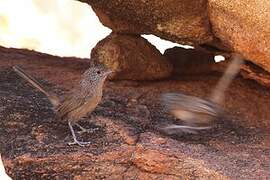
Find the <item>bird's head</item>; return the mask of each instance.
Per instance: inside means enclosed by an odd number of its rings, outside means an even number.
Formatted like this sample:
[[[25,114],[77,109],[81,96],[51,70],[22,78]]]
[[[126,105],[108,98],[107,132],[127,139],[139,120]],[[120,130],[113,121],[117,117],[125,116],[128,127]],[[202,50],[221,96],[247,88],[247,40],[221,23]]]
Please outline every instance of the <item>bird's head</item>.
[[[88,79],[92,81],[101,81],[105,80],[107,76],[113,72],[113,71],[106,67],[105,65],[101,64],[96,64],[96,65],[91,67],[84,73],[84,77],[87,79]]]

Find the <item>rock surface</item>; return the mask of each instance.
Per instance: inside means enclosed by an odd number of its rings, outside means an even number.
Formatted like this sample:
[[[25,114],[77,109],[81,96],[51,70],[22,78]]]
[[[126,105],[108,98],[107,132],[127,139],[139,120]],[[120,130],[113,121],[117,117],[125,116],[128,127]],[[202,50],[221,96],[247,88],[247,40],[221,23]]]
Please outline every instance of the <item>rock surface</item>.
[[[184,76],[188,75],[190,76],[206,74],[210,74],[214,72],[218,72],[223,73],[229,65],[230,59],[230,54],[223,54],[226,58],[226,60],[218,63],[214,62],[215,53],[200,50],[192,49],[186,49],[180,47],[176,47],[168,49],[164,52],[164,56],[173,64],[173,75]],[[270,73],[261,68],[257,65],[249,61],[245,61],[245,62],[241,67],[240,75],[246,79],[250,79],[254,80],[261,85],[266,87],[270,87]]]
[[[153,34],[165,39],[182,44],[188,44],[201,45],[205,44],[212,45],[227,51],[236,51],[242,53],[245,57],[265,70],[270,72],[270,21],[270,0],[264,0],[257,1],[251,0],[240,0],[236,1],[232,0],[186,0],[176,1],[158,0],[148,1],[134,0],[116,1],[94,0],[81,0],[79,1],[86,2],[92,6],[102,23],[114,31],[125,33],[138,34]]]
[[[119,81],[106,83],[102,102],[92,115],[79,123],[87,128],[98,128],[95,132],[78,135],[80,139],[91,140],[92,144],[86,147],[68,146],[67,144],[72,138],[66,122],[56,121],[48,99],[28,85],[11,70],[12,65],[19,64],[44,84],[59,94],[63,94],[77,83],[83,71],[89,67],[89,59],[60,58],[39,53],[22,50],[0,48],[0,150],[7,173],[14,179],[154,179],[270,179],[269,155],[270,149],[270,116],[269,112],[270,102],[270,91],[254,82],[237,77],[227,92],[224,107],[227,113],[225,117],[221,118],[214,129],[202,132],[196,135],[182,134],[168,136],[159,130],[160,125],[174,122],[161,105],[159,99],[161,92],[176,92],[180,91],[202,97],[206,97],[218,80],[218,75],[201,75],[192,77],[188,76],[173,80],[150,82]]]
[[[209,6],[209,15],[214,35],[220,39],[226,46],[235,51],[240,52],[248,59],[252,61],[270,73],[270,20],[270,1],[268,0],[252,1],[254,0],[240,0],[236,1],[232,0],[208,0]]]
[[[165,78],[171,75],[172,70],[172,66],[170,62],[165,58],[162,55],[156,48],[145,39],[137,35],[124,35],[113,33],[98,43],[91,53],[91,60],[103,63],[115,72],[110,77],[111,79],[132,80],[152,80]]]
[[[118,1],[96,0],[81,0],[82,2],[86,2],[90,4],[102,23],[116,32],[139,34],[154,34],[165,39],[166,39],[180,43],[193,44],[194,42],[199,43],[204,43],[212,40],[210,27],[207,15],[207,0],[184,0],[178,1],[168,0],[153,0],[149,1],[135,0],[122,0]]]
[[[175,47],[165,50],[164,55],[173,65],[173,74],[178,75],[196,75],[208,73],[212,71],[210,67],[211,65],[215,65],[214,55],[213,53],[209,53],[203,52],[199,50],[193,49],[186,49],[179,47]]]
[[[242,66],[242,71],[240,72],[243,78],[250,79],[254,80],[263,86],[268,87],[270,87],[270,73],[269,73],[260,67],[255,64],[246,62],[246,64]]]

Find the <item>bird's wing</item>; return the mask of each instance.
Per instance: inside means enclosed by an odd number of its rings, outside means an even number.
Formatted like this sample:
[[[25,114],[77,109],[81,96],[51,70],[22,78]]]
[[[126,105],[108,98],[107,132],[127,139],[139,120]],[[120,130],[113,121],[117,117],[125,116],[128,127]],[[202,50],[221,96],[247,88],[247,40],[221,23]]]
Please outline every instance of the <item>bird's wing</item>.
[[[60,118],[62,118],[70,112],[78,108],[84,104],[85,102],[86,104],[87,99],[90,99],[84,96],[67,96],[67,97],[60,106],[56,109],[57,113],[57,117]]]

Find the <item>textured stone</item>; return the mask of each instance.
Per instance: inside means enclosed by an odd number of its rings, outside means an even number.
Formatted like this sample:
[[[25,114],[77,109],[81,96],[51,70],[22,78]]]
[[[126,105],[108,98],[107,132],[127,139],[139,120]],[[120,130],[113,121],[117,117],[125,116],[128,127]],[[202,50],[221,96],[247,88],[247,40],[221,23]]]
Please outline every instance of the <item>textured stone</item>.
[[[180,75],[192,75],[206,73],[212,72],[210,66],[215,64],[214,58],[214,54],[213,53],[209,53],[202,51],[194,49],[186,49],[179,47],[176,47],[165,50],[164,55],[173,65],[173,74]]]
[[[255,64],[251,63],[246,63],[246,64],[242,66],[241,73],[242,76],[247,79],[251,79],[254,80],[263,86],[268,87],[270,87],[270,73],[267,72]]]
[[[232,0],[183,0],[179,1],[167,0],[154,0],[150,1],[134,0],[107,1],[103,0],[80,0],[90,4],[98,16],[100,20],[104,25],[109,27],[114,31],[123,33],[140,34],[153,34],[170,41],[184,44],[205,45],[209,45],[217,47],[227,51],[234,51],[239,52],[245,56],[245,57],[265,70],[270,72],[270,25],[269,21],[270,17],[270,0],[264,0],[257,1],[251,0],[240,0],[236,1]]]
[[[161,53],[151,44],[148,41],[141,37],[136,35],[121,35],[113,33],[98,43],[91,53],[91,58],[95,61],[101,62],[116,72],[110,76],[111,79],[140,80],[151,80],[163,78],[170,76],[172,70],[172,66],[166,58],[162,57]]]
[[[82,120],[80,124],[87,128],[97,128],[96,132],[78,134],[79,140],[90,140],[91,144],[85,147],[66,145],[72,138],[66,123],[55,119],[48,100],[41,94],[28,85],[12,71],[11,66],[18,64],[36,76],[44,85],[48,85],[51,90],[60,94],[65,94],[65,90],[72,89],[78,82],[84,69],[89,68],[89,61],[51,56],[24,50],[6,49],[0,47],[0,109],[0,150],[7,173],[14,179],[136,179],[140,180],[153,179],[270,179],[269,155],[270,139],[269,133],[270,125],[270,115],[269,111],[270,103],[270,91],[256,83],[240,78],[236,78],[226,93],[226,100],[223,105],[227,113],[219,121],[215,128],[198,134],[182,134],[170,136],[161,133],[158,128],[161,124],[175,122],[160,104],[159,95],[166,92],[186,92],[201,97],[207,97],[211,89],[216,83],[219,77],[204,75],[176,80],[149,82],[118,81],[105,83],[103,101],[89,119]]]
[[[213,32],[222,42],[224,44],[231,49],[235,51],[240,52],[248,59],[249,59],[263,68],[269,72],[270,72],[270,29],[270,0],[262,0],[258,1],[250,0],[209,0],[209,15],[212,27]]]
[[[184,147],[182,143],[157,136],[157,135],[150,133],[141,134],[141,142],[137,144],[136,149],[132,157],[132,161],[135,166],[144,171],[149,173],[158,174],[165,174],[180,178],[181,179],[189,179],[193,177],[205,179],[227,179],[227,177],[210,168],[205,165],[204,161],[193,157],[184,151],[189,149],[189,150],[193,151],[197,150],[203,153],[204,148],[198,146],[191,150],[190,146]]]
[[[206,52],[201,50],[191,49],[186,49],[178,47],[168,49],[164,52],[164,56],[173,64],[173,75],[190,75],[209,74],[214,72],[218,72],[223,73],[228,66],[230,62],[230,58],[229,54],[222,54],[226,57],[226,61],[215,63],[214,59],[215,53]],[[270,73],[266,71],[262,68],[255,64],[249,61],[245,61],[245,62],[241,67],[240,75],[244,78],[254,80],[263,86],[270,87]]]
[[[96,0],[80,0],[89,4],[90,4],[102,23],[116,32],[139,34],[154,34],[165,39],[185,44],[204,43],[212,40],[210,28],[207,15],[207,0],[182,0],[178,1],[170,0],[153,0],[149,1],[143,0],[122,0],[118,1]]]

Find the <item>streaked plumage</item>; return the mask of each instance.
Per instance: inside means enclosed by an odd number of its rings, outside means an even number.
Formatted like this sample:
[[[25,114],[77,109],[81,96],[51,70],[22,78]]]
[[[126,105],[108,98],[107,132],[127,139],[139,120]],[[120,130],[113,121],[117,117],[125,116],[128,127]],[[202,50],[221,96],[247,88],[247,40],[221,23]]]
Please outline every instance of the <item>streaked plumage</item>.
[[[102,92],[105,79],[112,72],[106,68],[102,65],[97,65],[90,68],[83,74],[81,79],[77,87],[76,87],[64,96],[62,101],[52,92],[48,90],[44,87],[37,81],[18,66],[13,67],[14,71],[33,86],[39,90],[46,95],[54,107],[56,114],[57,119],[67,120],[74,139],[74,143],[81,145],[87,144],[89,142],[82,142],[78,141],[75,134],[72,126],[73,124],[78,125],[76,122],[87,115],[87,114],[92,112],[96,107],[101,100],[102,96]],[[82,128],[81,126],[78,127]]]

